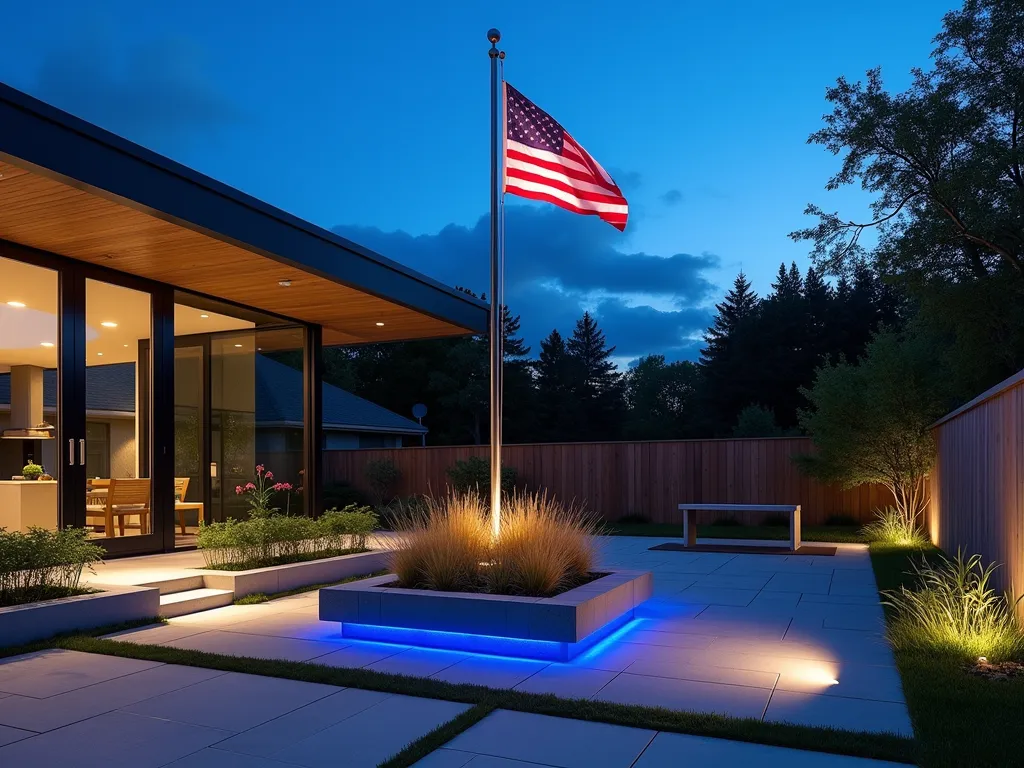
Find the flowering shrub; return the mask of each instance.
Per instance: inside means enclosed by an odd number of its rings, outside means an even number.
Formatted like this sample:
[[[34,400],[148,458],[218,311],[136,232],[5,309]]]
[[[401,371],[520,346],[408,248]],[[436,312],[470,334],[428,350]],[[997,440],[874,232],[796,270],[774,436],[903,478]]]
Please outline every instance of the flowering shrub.
[[[366,550],[367,537],[377,526],[377,516],[367,507],[350,505],[340,510],[332,509],[317,519],[279,514],[254,515],[251,519],[243,521],[233,519],[209,525],[201,525],[197,537],[197,545],[202,552],[208,568],[226,570],[241,570],[343,555]]]
[[[294,489],[290,483],[284,482],[272,483],[274,476],[272,471],[266,470],[264,464],[256,465],[256,474],[254,480],[242,485],[235,486],[235,494],[248,496],[251,517],[256,518],[267,517],[279,511],[279,507],[272,507],[274,495],[280,492],[290,492]]]

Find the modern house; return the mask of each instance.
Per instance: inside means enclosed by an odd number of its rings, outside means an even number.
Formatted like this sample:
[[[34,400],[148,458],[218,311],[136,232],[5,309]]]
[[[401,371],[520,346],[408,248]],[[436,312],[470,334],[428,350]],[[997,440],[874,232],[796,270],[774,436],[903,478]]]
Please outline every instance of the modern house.
[[[86,370],[86,478],[135,478],[137,476],[135,363],[115,363],[89,366]],[[303,466],[303,424],[302,371],[259,353],[251,357],[255,367],[254,452],[281,477],[296,477]],[[325,382],[323,386],[323,446],[325,450],[348,450],[364,448],[399,448],[411,441],[417,445],[429,430],[416,422]],[[198,457],[189,453],[195,441],[185,440],[176,445],[175,466],[176,476],[189,477],[195,491],[186,493],[186,501],[201,501],[202,482],[198,470]],[[57,370],[47,368],[43,373],[43,419],[52,421],[57,411]],[[4,440],[0,442],[0,467],[22,467],[25,440]],[[0,373],[0,431],[11,428],[11,373]],[[207,520],[222,520],[229,512],[233,500],[229,494],[222,499],[216,481]],[[197,414],[196,403],[175,403],[176,424],[189,425]],[[198,522],[198,509],[189,509],[186,515],[189,534]],[[223,464],[223,456],[211,455],[211,465]]]
[[[374,437],[417,434],[418,425],[396,416],[381,426],[341,391],[322,385],[322,347],[479,333],[487,328],[488,305],[10,88],[0,84],[0,372],[9,374],[9,408],[0,438],[0,527],[88,525],[111,554],[169,551],[191,539],[176,526],[182,506],[208,520],[221,519],[235,502],[234,488],[250,479],[257,463],[274,469],[276,478],[302,489],[289,502],[311,512],[320,509],[322,451],[347,431]],[[129,519],[124,532],[102,525],[102,508],[130,492],[143,509]],[[30,459],[46,471],[42,480],[12,480]],[[282,352],[301,362],[301,373],[272,359]],[[116,452],[114,429],[99,429],[102,418],[119,420]]]

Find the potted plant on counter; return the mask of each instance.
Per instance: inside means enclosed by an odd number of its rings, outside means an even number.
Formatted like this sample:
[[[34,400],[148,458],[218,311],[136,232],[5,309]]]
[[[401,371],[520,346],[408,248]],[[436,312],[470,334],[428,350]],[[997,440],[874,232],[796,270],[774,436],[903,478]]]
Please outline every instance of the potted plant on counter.
[[[23,467],[22,474],[25,480],[29,480],[33,481],[38,479],[44,473],[42,466],[38,465],[33,462],[30,462]]]

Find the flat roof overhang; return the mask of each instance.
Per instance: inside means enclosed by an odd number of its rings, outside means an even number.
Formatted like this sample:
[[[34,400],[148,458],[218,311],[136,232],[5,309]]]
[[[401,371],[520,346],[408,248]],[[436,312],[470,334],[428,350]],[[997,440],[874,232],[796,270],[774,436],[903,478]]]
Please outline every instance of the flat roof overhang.
[[[132,274],[274,314],[324,326],[324,344],[352,344],[480,333],[487,329],[488,305],[364,248],[0,83],[0,239]],[[280,287],[279,281],[291,281],[291,287]]]

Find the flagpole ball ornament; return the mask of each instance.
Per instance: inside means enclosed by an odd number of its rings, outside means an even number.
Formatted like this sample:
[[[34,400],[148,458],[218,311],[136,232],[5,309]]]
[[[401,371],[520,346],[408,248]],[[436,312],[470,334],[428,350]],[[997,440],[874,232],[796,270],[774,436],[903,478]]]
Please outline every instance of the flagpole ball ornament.
[[[500,41],[501,35],[500,31],[492,27],[487,33],[487,38],[493,45]]]

